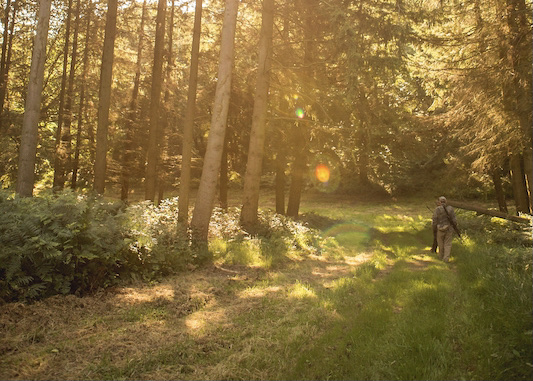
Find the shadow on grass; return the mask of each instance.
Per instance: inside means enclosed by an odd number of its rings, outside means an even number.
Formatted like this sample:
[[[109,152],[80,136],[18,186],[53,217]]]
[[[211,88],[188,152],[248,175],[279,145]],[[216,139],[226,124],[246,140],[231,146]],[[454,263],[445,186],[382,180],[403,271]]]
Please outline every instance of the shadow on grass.
[[[454,379],[458,377],[455,367],[458,357],[453,340],[447,336],[448,319],[451,313],[449,309],[453,280],[449,279],[447,267],[432,260],[428,265],[420,267],[421,271],[413,271],[409,261],[398,261],[386,277],[377,276],[381,273],[373,270],[371,264],[360,268],[355,277],[343,280],[326,298],[340,316],[332,322],[321,338],[299,356],[295,366],[290,372],[290,379]]]
[[[335,219],[315,213],[310,212],[308,213],[304,213],[299,216],[297,220],[301,221],[311,228],[321,230],[326,230],[336,225],[337,225],[347,221],[343,220]]]
[[[451,264],[446,264],[426,255],[414,255],[421,247],[421,243],[431,237],[430,231],[385,233],[373,228],[370,233],[374,246],[395,260],[392,266],[385,271],[376,268],[375,262],[369,261],[355,271],[353,278],[346,278],[324,296],[338,314],[338,319],[331,321],[324,333],[312,346],[302,351],[295,361],[296,365],[288,371],[289,379],[506,379],[529,380],[533,375],[531,339],[532,335],[531,259],[524,247],[509,248],[486,245],[482,238],[454,242]],[[404,247],[412,244],[413,250],[402,251],[402,255],[389,248]]]

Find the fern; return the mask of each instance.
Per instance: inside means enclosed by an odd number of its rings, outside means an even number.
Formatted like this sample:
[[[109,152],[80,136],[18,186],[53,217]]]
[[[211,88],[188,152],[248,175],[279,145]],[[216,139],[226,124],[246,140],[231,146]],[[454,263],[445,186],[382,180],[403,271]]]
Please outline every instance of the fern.
[[[5,271],[5,278],[8,282],[14,279],[16,274],[21,272],[21,265],[22,259],[20,255],[15,254],[10,256],[7,262],[8,266],[4,269]]]
[[[23,275],[25,276],[20,276],[15,279],[12,283],[16,288],[20,288],[25,286],[29,286],[32,282],[34,279],[34,277],[29,275]]]
[[[31,300],[34,299],[39,299],[42,295],[46,289],[46,285],[42,283],[36,283],[26,288],[22,294],[24,300],[25,299]]]
[[[177,198],[162,203],[157,207],[148,202],[127,208],[120,202],[109,202],[98,196],[82,196],[70,191],[46,194],[31,198],[14,197],[4,191],[0,192],[0,298],[9,301],[43,298],[58,293],[83,293],[114,284],[122,278],[137,278],[149,279],[170,273],[194,260],[186,238],[179,235],[175,228],[177,221]]]

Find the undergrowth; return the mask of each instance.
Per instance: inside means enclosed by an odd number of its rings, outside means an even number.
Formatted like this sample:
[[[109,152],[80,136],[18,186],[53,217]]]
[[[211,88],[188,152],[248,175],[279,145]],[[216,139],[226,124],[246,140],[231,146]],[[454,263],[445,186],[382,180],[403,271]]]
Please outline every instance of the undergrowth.
[[[319,252],[320,240],[318,231],[309,227],[303,223],[275,213],[269,210],[259,211],[258,222],[252,234],[243,229],[239,224],[240,212],[239,208],[229,208],[226,212],[218,207],[213,214],[210,227],[211,235],[209,243],[209,248],[215,262],[219,264],[258,266],[266,268],[274,267],[284,262],[286,259]]]
[[[149,281],[186,269],[191,269],[211,258],[221,263],[247,265],[273,266],[292,251],[301,250],[311,252],[316,250],[317,233],[301,224],[271,212],[260,212],[258,227],[253,236],[242,229],[239,223],[239,210],[235,208],[229,210],[215,209],[210,226],[210,251],[208,255],[200,250],[192,248],[188,233],[178,225],[178,198],[164,199],[158,206],[146,201],[128,206],[120,201],[109,201],[95,195],[82,195],[69,191],[54,194],[50,193],[31,198],[18,198],[2,190],[0,197],[0,301],[36,300],[56,294],[83,294],[127,280],[140,280]]]

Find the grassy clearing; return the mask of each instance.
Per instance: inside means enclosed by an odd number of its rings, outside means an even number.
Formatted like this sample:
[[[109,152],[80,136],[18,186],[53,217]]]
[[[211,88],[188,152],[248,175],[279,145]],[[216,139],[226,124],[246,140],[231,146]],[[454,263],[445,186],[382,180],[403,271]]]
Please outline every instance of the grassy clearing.
[[[0,378],[5,379],[528,379],[532,378],[532,317],[531,230],[525,232],[512,225],[458,211],[458,218],[466,236],[462,241],[455,240],[450,265],[440,262],[429,251],[431,239],[429,210],[415,203],[381,203],[361,204],[340,199],[318,199],[303,202],[303,221],[320,229],[320,236],[294,223],[292,239],[280,233],[265,237],[220,237],[211,241],[212,265],[152,284],[141,283],[109,290],[89,297],[57,296],[29,305],[15,303],[2,305],[0,315]]]

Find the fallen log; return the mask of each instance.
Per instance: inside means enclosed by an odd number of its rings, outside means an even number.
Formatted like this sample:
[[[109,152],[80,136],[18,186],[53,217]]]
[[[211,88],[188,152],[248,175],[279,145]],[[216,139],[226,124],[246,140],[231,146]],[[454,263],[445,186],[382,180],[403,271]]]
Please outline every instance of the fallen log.
[[[474,206],[468,204],[455,201],[448,200],[447,203],[450,206],[462,209],[474,211],[479,213],[505,219],[516,222],[521,223],[527,224],[531,224],[531,218],[510,215],[500,211],[490,210]]]

